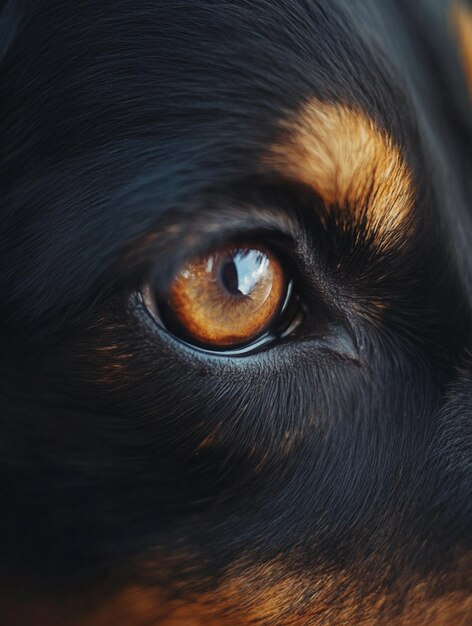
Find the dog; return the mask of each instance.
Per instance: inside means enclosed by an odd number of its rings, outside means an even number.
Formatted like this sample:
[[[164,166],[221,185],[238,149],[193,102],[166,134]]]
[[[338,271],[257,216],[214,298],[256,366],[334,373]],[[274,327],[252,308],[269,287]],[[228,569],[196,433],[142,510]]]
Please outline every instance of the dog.
[[[472,8],[445,0],[390,1],[304,0],[100,0],[5,0],[0,4],[1,284],[1,623],[7,626],[175,626],[324,625],[455,626],[472,624],[472,351]]]

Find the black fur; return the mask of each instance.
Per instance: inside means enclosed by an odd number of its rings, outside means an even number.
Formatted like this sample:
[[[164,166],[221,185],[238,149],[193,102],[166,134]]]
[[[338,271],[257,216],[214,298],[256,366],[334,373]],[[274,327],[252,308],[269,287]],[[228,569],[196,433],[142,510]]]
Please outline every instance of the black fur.
[[[140,581],[166,588],[184,579],[186,592],[212,589],[233,563],[285,562],[288,568],[309,578],[322,572],[359,571],[359,597],[373,586],[402,598],[402,586],[420,580],[442,582],[432,595],[467,589],[468,580],[457,563],[470,552],[472,457],[470,381],[471,324],[471,167],[472,115],[453,40],[447,32],[446,2],[350,2],[342,0],[145,0],[7,1],[0,12],[0,204],[1,438],[1,577],[3,588],[59,594],[85,588],[104,578],[115,588]],[[417,200],[409,232],[398,232],[394,249],[380,252],[360,226],[323,214],[320,200],[305,188],[260,174],[260,157],[277,135],[277,122],[311,97],[356,105],[390,133],[413,169]],[[186,348],[153,324],[135,295],[146,276],[164,287],[182,259],[243,234],[272,243],[286,260],[306,309],[305,321],[295,335],[245,357],[209,356]],[[370,303],[380,300],[388,305],[379,319]],[[215,435],[215,444],[198,448],[208,435]],[[185,554],[170,567],[165,558]],[[165,565],[153,567],[156,553]]]

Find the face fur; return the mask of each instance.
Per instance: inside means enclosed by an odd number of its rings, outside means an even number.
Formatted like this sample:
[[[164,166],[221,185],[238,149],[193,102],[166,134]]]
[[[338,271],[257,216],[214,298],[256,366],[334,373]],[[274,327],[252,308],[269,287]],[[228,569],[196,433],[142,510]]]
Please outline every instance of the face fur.
[[[470,101],[471,14],[465,4],[361,1],[357,7],[344,0],[104,1],[8,0],[0,4],[0,173],[1,467],[0,612],[6,624],[101,626],[325,625],[464,626],[472,621],[470,540],[472,509],[471,172],[472,113]]]

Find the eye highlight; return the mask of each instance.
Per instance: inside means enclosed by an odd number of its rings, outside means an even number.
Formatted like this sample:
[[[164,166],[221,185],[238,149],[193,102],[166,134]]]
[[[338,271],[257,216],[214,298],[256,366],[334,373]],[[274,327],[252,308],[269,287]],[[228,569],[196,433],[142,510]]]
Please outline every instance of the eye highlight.
[[[288,283],[285,273],[280,262],[273,252],[261,245],[248,244],[227,246],[191,261],[184,265],[171,282],[167,297],[158,301],[149,285],[143,291],[144,302],[153,315],[160,317],[164,325],[176,335],[199,346],[223,350],[245,346],[267,333],[278,317],[286,300]]]

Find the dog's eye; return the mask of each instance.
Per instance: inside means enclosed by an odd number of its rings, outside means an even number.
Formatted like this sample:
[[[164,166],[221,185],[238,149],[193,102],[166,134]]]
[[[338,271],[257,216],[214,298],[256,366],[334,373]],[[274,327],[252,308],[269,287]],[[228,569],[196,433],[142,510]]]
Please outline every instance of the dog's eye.
[[[146,285],[143,291],[143,299],[150,312],[161,320],[164,326],[174,334],[195,345],[212,349],[233,349],[250,344],[269,331],[278,318],[287,296],[288,281],[280,261],[272,251],[263,246],[248,244],[244,245],[229,245],[211,253],[193,260],[184,265],[171,282],[167,297],[160,299],[150,284]]]

